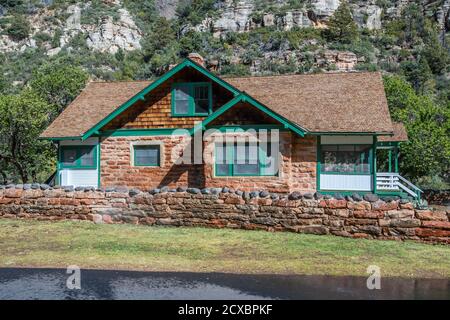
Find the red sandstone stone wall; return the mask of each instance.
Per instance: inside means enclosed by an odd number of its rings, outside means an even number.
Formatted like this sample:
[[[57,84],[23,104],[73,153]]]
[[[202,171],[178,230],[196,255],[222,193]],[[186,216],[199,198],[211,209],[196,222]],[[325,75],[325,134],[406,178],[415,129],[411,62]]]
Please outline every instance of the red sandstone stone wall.
[[[172,149],[181,142],[185,141],[185,137],[179,136],[111,137],[103,139],[101,143],[101,187],[124,186],[146,190],[153,188],[186,186],[199,188],[210,187],[221,187],[225,186],[236,189],[246,190],[265,189],[271,192],[288,193],[294,190],[316,192],[316,137],[300,138],[289,132],[280,132],[280,177],[215,177],[212,162],[212,156],[214,148],[210,148],[211,152],[205,154],[205,164],[191,165],[173,164]],[[131,144],[140,142],[157,142],[161,144],[164,155],[161,167],[133,167],[131,156]],[[204,143],[205,150],[212,145],[212,140]]]
[[[291,133],[292,140],[291,155],[290,182],[290,190],[313,191],[317,190],[316,180],[317,182],[317,138],[309,136],[303,138]]]
[[[177,145],[184,141],[184,136],[147,136],[143,137],[109,137],[101,141],[101,187],[120,186],[124,186],[138,188],[145,190],[152,188],[159,188],[165,186],[174,187],[182,185],[200,187],[204,184],[203,177],[203,165],[173,165],[172,149]],[[142,143],[144,142],[160,143],[163,157],[160,167],[137,167],[132,164],[132,149],[131,147],[133,143]]]
[[[285,197],[264,192],[249,193],[233,192],[223,189],[211,189],[209,194],[203,194],[197,189],[180,190],[180,192],[161,192],[153,194],[136,190],[118,189],[96,190],[51,189],[47,186],[32,186],[25,191],[22,186],[18,187],[0,188],[0,217],[9,218],[32,218],[42,220],[60,220],[67,219],[92,220],[97,223],[128,223],[152,225],[203,226],[266,230],[271,231],[286,231],[317,234],[329,234],[347,237],[379,239],[407,239],[445,243],[450,245],[450,212],[414,209],[413,204],[398,200],[387,202],[379,200],[373,202],[363,201],[312,198],[312,194],[306,194],[302,197],[298,194]]]

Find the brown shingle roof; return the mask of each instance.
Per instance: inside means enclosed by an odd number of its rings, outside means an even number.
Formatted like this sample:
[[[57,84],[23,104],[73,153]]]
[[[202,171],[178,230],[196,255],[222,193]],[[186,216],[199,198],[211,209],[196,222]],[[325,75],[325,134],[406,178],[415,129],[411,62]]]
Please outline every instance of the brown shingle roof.
[[[399,142],[408,141],[408,137],[406,129],[403,123],[397,122],[393,122],[393,133],[395,133],[391,136],[380,136],[377,141],[384,142]]]
[[[391,133],[393,130],[384,90],[381,73],[335,73],[307,75],[295,75],[229,78],[223,79],[240,90],[244,91],[274,111],[300,126],[312,132],[332,132]],[[131,82],[90,82],[83,91],[41,135],[41,137],[79,137],[107,116],[133,96],[151,83],[150,81],[135,81]]]
[[[377,72],[366,72],[362,73],[336,73],[305,75],[294,75],[224,79],[239,89],[245,91],[251,96],[281,115],[312,132],[393,132],[381,74]]]
[[[120,82],[90,82],[81,93],[55,120],[41,135],[41,137],[51,138],[64,137],[79,137],[111,113],[117,108],[151,83],[150,81],[142,81]]]

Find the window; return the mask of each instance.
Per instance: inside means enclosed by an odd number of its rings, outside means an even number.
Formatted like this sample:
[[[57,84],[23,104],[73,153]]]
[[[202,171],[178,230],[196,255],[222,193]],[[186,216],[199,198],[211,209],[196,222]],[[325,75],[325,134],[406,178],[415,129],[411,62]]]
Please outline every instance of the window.
[[[202,116],[210,114],[212,109],[212,88],[210,83],[205,83],[186,83],[176,84],[173,86],[172,97],[172,116]]]
[[[278,176],[278,161],[277,157],[271,157],[272,147],[270,143],[264,144],[234,143],[218,143],[215,147],[216,152],[215,163],[215,176]]]
[[[61,146],[60,149],[60,168],[71,168],[76,169],[80,168],[85,169],[96,169],[96,146]]]
[[[321,173],[333,173],[356,174],[371,174],[372,149],[372,145],[321,145]]]
[[[137,166],[160,166],[160,146],[158,145],[135,145],[134,148],[134,165]]]

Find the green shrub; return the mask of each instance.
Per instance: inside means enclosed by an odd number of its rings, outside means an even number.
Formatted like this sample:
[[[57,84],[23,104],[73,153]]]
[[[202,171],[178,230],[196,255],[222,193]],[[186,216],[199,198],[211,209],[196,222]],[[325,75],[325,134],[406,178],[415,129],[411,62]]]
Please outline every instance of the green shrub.
[[[250,72],[249,67],[241,64],[228,64],[230,65],[226,65],[222,66],[220,71],[221,75],[236,76],[246,76],[250,75]]]
[[[26,19],[21,15],[16,15],[12,20],[11,24],[9,25],[5,31],[6,34],[13,39],[13,40],[18,41],[25,39],[29,36],[31,29],[30,24],[27,19]]]
[[[372,72],[380,70],[377,64],[369,63],[360,63],[356,65],[356,70],[364,71],[368,71]]]
[[[447,180],[446,182],[442,177],[435,175],[431,175],[433,176],[427,176],[419,177],[419,178],[415,180],[415,182],[422,190],[426,189],[437,190],[446,190],[450,189],[450,184]]]
[[[40,33],[36,33],[33,38],[36,40],[37,45],[42,45],[43,43],[51,41],[52,39],[51,35],[45,32],[38,32]]]

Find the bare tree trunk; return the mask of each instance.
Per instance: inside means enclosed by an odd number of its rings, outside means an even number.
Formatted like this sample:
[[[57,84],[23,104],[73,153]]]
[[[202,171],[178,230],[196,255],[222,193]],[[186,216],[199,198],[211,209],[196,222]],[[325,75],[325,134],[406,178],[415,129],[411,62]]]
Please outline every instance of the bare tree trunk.
[[[3,184],[6,185],[7,183],[7,176],[5,172],[4,171],[0,171],[0,175],[2,176],[3,180]]]
[[[27,183],[28,181],[28,175],[25,169],[21,166],[19,162],[15,161],[13,161],[13,165],[15,166],[18,171],[22,181],[22,183]]]

